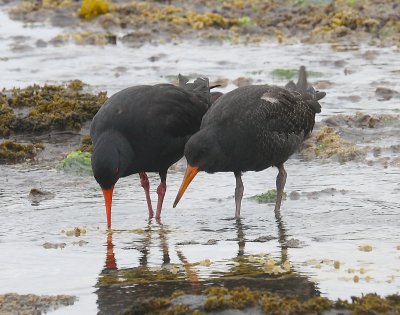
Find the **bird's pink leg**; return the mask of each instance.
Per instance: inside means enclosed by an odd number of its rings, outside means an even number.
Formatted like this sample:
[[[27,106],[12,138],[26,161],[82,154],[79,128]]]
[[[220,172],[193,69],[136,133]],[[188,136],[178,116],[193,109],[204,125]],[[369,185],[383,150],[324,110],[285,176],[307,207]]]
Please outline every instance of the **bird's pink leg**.
[[[235,216],[236,219],[240,218],[241,203],[243,195],[244,189],[243,183],[241,178],[241,174],[240,172],[238,173],[235,172],[236,183],[235,194],[235,203],[236,207]]]
[[[151,218],[155,215],[154,214],[152,207],[149,189],[150,187],[148,178],[145,172],[140,172],[142,173],[139,173],[141,185],[144,189],[145,191],[146,199],[148,207],[149,214],[149,218]]]
[[[158,199],[156,215],[156,219],[160,219],[163,202],[166,191],[166,181],[163,181],[163,179],[157,189]]]
[[[283,163],[282,165],[281,163],[278,167],[279,172],[276,180],[277,194],[277,198],[275,207],[274,211],[277,219],[280,215],[280,209],[282,198],[287,176],[287,172],[285,171]]]

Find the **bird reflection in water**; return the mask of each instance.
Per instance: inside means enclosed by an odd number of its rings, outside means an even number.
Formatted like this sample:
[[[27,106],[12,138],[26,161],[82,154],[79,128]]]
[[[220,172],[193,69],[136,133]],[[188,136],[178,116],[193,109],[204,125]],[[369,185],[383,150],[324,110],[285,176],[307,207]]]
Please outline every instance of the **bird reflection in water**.
[[[110,232],[107,236],[107,246],[105,266],[98,278],[97,287],[99,314],[116,314],[126,312],[140,315],[145,299],[163,297],[170,299],[171,295],[178,290],[197,295],[203,294],[204,289],[212,285],[223,286],[230,289],[235,287],[244,286],[254,290],[266,290],[282,294],[295,295],[304,300],[318,294],[315,284],[309,281],[307,277],[299,274],[294,270],[285,274],[267,274],[257,262],[251,262],[249,253],[246,253],[246,230],[250,228],[239,217],[231,227],[236,235],[237,251],[234,257],[229,257],[217,263],[227,263],[227,268],[223,271],[212,271],[212,264],[206,276],[199,272],[195,262],[191,261],[184,254],[186,245],[177,245],[179,241],[169,238],[169,229],[160,222],[155,223],[150,220],[145,229],[141,231],[143,237],[140,242],[140,246],[133,245],[129,250],[135,249],[140,251],[138,266],[131,268],[118,268],[117,259],[114,252],[113,236]],[[288,260],[287,232],[285,228],[283,219],[279,214],[276,218],[281,263]],[[149,257],[155,247],[162,255],[159,266],[154,266],[153,260],[150,267]],[[213,246],[212,253],[221,245],[208,245]],[[235,262],[233,266],[229,265],[229,261]],[[177,256],[178,262],[172,263]],[[200,246],[202,251],[207,247]],[[115,238],[121,234],[114,234]]]
[[[107,236],[107,250],[105,266],[105,270],[115,270],[117,269],[117,265],[114,252],[114,246],[112,240],[112,232],[108,231]]]

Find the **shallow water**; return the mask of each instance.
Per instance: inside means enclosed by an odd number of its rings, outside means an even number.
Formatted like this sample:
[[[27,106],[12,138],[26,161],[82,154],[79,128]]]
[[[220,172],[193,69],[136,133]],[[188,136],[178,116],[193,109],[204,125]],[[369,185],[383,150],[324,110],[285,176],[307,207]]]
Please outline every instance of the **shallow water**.
[[[91,314],[99,310],[107,314],[115,303],[121,308],[128,307],[133,297],[172,292],[179,287],[195,291],[198,283],[236,283],[232,275],[238,257],[268,253],[275,260],[290,260],[293,273],[288,277],[262,277],[260,285],[278,291],[301,292],[306,286],[310,291],[304,295],[321,294],[330,298],[346,298],[371,291],[384,295],[400,292],[400,235],[399,168],[352,162],[341,164],[334,161],[303,161],[297,156],[286,162],[288,177],[285,191],[299,191],[300,199],[287,198],[283,203],[281,219],[275,220],[272,204],[258,204],[250,197],[275,187],[276,169],[270,169],[257,173],[246,173],[243,177],[245,189],[241,222],[234,221],[234,175],[229,173],[198,175],[175,210],[171,206],[183,176],[184,162],[179,162],[169,173],[162,222],[148,222],[145,198],[137,176],[121,179],[116,187],[113,206],[113,239],[107,237],[103,201],[100,190],[94,179],[66,174],[56,169],[56,162],[47,161],[36,164],[1,165],[0,202],[2,221],[0,232],[0,293],[70,294],[79,297],[75,305],[57,310],[55,314]],[[310,81],[327,80],[331,82],[318,120],[337,113],[352,114],[359,110],[369,113],[398,113],[399,98],[381,102],[375,94],[376,85],[400,90],[400,52],[394,48],[361,47],[354,51],[337,52],[329,45],[286,45],[264,44],[257,46],[204,45],[187,43],[147,46],[135,49],[122,46],[102,47],[68,45],[63,47],[34,48],[37,39],[48,40],[63,30],[43,26],[25,27],[8,19],[4,12],[0,12],[0,87],[24,87],[32,83],[59,82],[78,78],[99,90],[106,90],[111,94],[130,85],[165,81],[178,73],[208,75],[211,79],[249,77],[257,83],[283,84],[286,80],[274,77],[271,72],[277,68],[295,68],[304,64],[310,70],[321,72],[321,76]],[[173,270],[177,278],[161,288],[136,284],[118,285],[128,273],[151,271],[156,273],[163,269]],[[387,146],[399,143],[398,132],[384,128],[377,130],[367,130],[360,144]],[[33,205],[28,198],[29,191],[34,187],[53,193],[55,197]],[[87,233],[78,237],[68,236],[61,231],[86,226]],[[151,173],[150,177],[154,204],[159,177]],[[67,244],[63,249],[47,249],[42,246],[46,242]],[[360,95],[360,102],[343,101],[340,96]],[[16,43],[32,46],[23,52],[12,50]],[[245,286],[255,282],[250,273],[239,282]],[[153,63],[148,58],[162,53],[167,55]],[[372,252],[361,251],[358,246],[372,245]],[[377,51],[376,58],[365,58],[367,51]],[[210,263],[188,267],[188,263],[201,262],[208,259]],[[104,282],[108,275],[115,282],[114,286]],[[340,261],[340,268],[335,270],[333,261]],[[81,246],[75,243],[81,240],[88,242]],[[224,90],[230,90],[236,86],[229,84]],[[22,41],[16,35],[27,36]]]

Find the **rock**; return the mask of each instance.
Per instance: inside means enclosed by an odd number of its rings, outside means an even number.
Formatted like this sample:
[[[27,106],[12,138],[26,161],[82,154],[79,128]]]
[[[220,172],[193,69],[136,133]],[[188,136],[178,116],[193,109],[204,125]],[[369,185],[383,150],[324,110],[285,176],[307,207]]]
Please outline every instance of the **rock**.
[[[364,58],[370,61],[373,61],[378,55],[379,57],[379,51],[375,50],[369,50],[365,52],[362,55]]]
[[[44,48],[48,46],[48,43],[45,41],[41,39],[40,39],[36,41],[36,47],[40,48]]]
[[[44,247],[42,248],[49,249],[58,249],[58,248],[62,249],[66,247],[66,243],[51,243],[47,242],[42,245]]]
[[[333,63],[335,67],[341,68],[345,66],[347,62],[344,60],[335,60],[337,61],[333,61],[335,62]]]
[[[322,90],[331,88],[333,84],[331,81],[327,80],[322,80],[315,82],[313,85],[314,88],[318,90],[319,89],[321,89]]]
[[[160,54],[154,55],[148,58],[149,61],[154,62],[159,61],[159,60],[164,58],[167,57],[167,54],[161,53]]]
[[[268,236],[261,236],[251,241],[254,242],[267,242],[271,240],[277,239],[278,238],[270,235],[266,235]]]
[[[253,79],[252,78],[240,77],[232,81],[232,83],[239,87],[245,86],[249,85],[253,83]]]
[[[81,241],[76,241],[72,242],[72,245],[77,245],[81,247],[87,244],[88,244],[88,242],[83,240],[79,240]]]
[[[225,88],[229,83],[229,79],[225,78],[220,78],[222,79],[213,80],[215,81],[210,82],[210,86],[218,85],[223,88]]]
[[[53,199],[55,195],[53,193],[41,190],[36,188],[32,188],[28,196],[28,198],[31,202],[32,205],[38,205],[41,201],[51,199]]]
[[[289,194],[289,198],[292,200],[296,200],[300,199],[300,195],[301,196],[299,192],[295,191],[293,191]]]
[[[130,47],[141,47],[144,43],[149,42],[152,36],[151,32],[147,31],[137,31],[135,32],[129,33],[125,35],[121,38],[121,42],[129,46]]]
[[[350,95],[348,96],[339,96],[338,99],[341,100],[345,101],[349,101],[353,103],[359,102],[361,101],[361,97],[358,95]]]
[[[214,239],[211,239],[209,240],[202,245],[215,245],[219,242],[218,241]]]
[[[9,315],[13,314],[26,315],[31,314],[38,315],[47,313],[47,311],[52,311],[57,309],[63,306],[73,305],[77,297],[65,295],[50,296],[44,295],[40,296],[32,294],[21,295],[14,293],[8,293],[0,295],[0,313],[4,315]]]
[[[55,15],[51,17],[50,22],[52,26],[57,27],[70,27],[79,23],[79,20],[75,17],[70,14],[55,14]]]
[[[15,53],[23,53],[31,51],[34,49],[32,46],[25,44],[16,44],[12,46],[11,50]]]
[[[256,25],[249,24],[240,28],[239,32],[244,35],[252,35],[259,34],[263,33],[263,29],[260,27]]]
[[[286,246],[289,248],[299,248],[303,247],[303,243],[299,240],[297,239],[293,239],[293,238],[286,241]]]
[[[200,244],[199,242],[192,240],[191,241],[187,241],[177,242],[176,245],[196,245]]]
[[[392,97],[400,95],[400,93],[392,89],[383,87],[377,87],[375,91],[375,93],[380,99],[378,100],[384,100],[382,101],[390,100]]]

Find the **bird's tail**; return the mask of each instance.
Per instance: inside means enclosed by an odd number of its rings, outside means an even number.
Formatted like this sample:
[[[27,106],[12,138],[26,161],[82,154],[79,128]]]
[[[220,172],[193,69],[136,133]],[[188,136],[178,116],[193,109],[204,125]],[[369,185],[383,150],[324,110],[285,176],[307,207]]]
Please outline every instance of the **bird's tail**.
[[[195,79],[193,83],[188,83],[190,79],[180,74],[178,75],[179,83],[179,87],[183,88],[185,90],[194,94],[203,102],[207,104],[207,108],[211,106],[211,99],[212,99],[210,90],[216,86],[210,87],[209,83],[209,79],[206,77],[200,77]]]
[[[321,106],[318,101],[325,97],[326,93],[321,91],[316,91],[313,87],[307,80],[307,74],[305,66],[301,66],[299,70],[299,76],[298,81],[296,84],[292,81],[288,82],[285,86],[286,89],[293,93],[300,95],[315,111],[317,113],[321,112]]]

